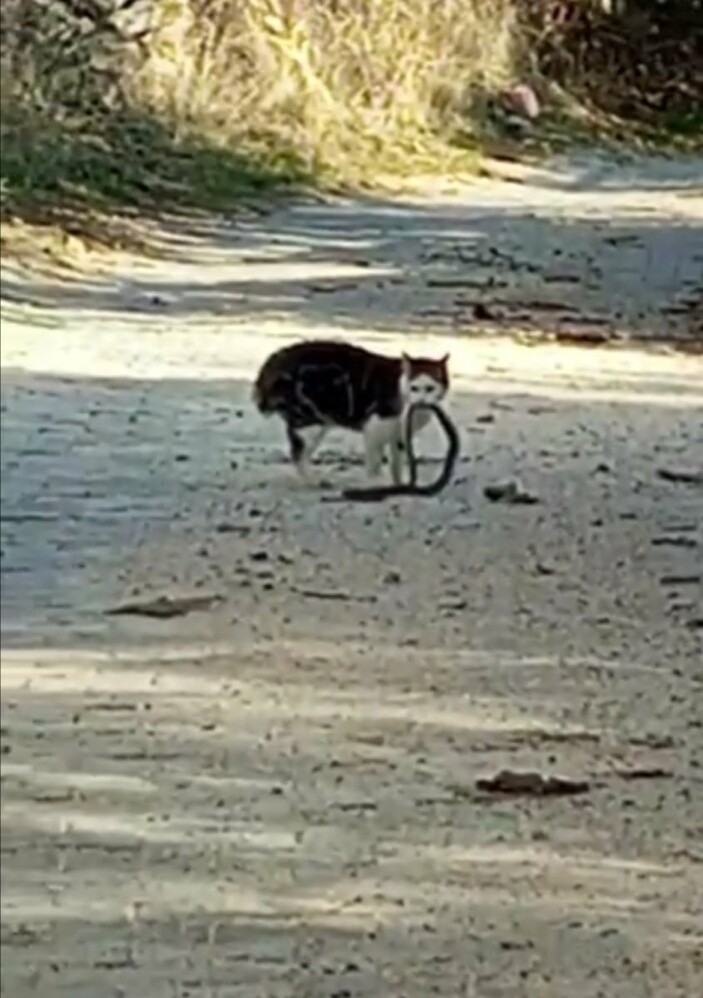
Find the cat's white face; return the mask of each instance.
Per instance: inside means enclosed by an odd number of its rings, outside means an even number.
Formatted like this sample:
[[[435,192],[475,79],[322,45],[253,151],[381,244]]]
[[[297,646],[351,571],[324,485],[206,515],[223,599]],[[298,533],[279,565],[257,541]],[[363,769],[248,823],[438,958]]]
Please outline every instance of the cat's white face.
[[[439,403],[445,397],[447,386],[427,373],[420,373],[413,377],[404,372],[401,379],[401,393],[406,404],[421,401],[433,403]]]
[[[448,390],[449,385],[448,362],[449,358],[448,354],[439,359],[417,357],[413,358],[404,353],[402,359],[400,390],[404,405],[408,405],[415,402],[424,402],[436,404],[442,401]]]

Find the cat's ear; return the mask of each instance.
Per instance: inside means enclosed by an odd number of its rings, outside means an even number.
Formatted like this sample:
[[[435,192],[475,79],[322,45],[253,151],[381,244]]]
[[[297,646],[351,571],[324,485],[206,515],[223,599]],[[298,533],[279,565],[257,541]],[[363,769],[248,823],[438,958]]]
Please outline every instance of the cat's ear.
[[[446,366],[448,362],[450,357],[450,353],[446,353],[444,356],[439,359],[439,364],[442,366]]]
[[[410,357],[404,352],[401,355],[402,370],[404,375],[409,375],[412,369],[412,361]]]

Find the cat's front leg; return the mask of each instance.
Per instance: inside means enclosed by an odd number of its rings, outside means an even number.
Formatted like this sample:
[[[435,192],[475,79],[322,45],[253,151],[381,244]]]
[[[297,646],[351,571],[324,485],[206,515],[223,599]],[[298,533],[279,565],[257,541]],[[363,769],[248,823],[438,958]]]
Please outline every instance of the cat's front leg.
[[[365,468],[367,476],[372,479],[378,478],[381,472],[383,461],[383,449],[376,446],[370,446],[367,444],[365,448]]]
[[[364,430],[365,458],[366,470],[369,477],[374,478],[380,474],[385,450],[392,446],[394,440],[399,436],[399,421],[397,417],[383,418],[372,416],[365,425]],[[394,459],[391,455],[391,465]]]
[[[306,488],[319,488],[325,484],[324,480],[317,476],[311,466],[311,458],[325,435],[327,427],[321,426],[297,427],[287,424],[287,433],[291,450],[291,458],[297,472],[297,480],[300,485]]]

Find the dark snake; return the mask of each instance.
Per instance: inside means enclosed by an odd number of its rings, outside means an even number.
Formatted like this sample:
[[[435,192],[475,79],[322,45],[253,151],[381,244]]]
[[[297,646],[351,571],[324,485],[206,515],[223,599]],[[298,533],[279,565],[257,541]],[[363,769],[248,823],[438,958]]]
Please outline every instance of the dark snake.
[[[322,501],[329,502],[353,501],[362,502],[378,502],[389,498],[403,496],[430,497],[437,495],[449,484],[453,475],[460,448],[459,434],[454,424],[441,406],[435,402],[417,401],[410,404],[406,417],[405,444],[409,469],[409,482],[384,486],[344,489],[340,495],[332,497],[323,497]],[[412,429],[413,417],[416,412],[423,409],[433,412],[447,440],[447,449],[442,470],[435,480],[427,484],[418,484],[417,458],[414,451]]]

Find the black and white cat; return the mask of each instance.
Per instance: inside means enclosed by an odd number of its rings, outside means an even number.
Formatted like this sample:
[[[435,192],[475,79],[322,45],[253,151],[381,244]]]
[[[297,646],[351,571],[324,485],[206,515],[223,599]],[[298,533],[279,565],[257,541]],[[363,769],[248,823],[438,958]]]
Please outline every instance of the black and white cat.
[[[448,354],[438,360],[421,357],[388,357],[342,341],[314,340],[304,341],[279,349],[269,356],[259,371],[254,388],[254,401],[263,415],[279,414],[285,423],[293,462],[303,478],[307,478],[310,458],[330,427],[341,427],[364,434],[367,473],[373,478],[380,472],[385,452],[389,452],[392,481],[398,485],[402,475],[403,417],[408,405],[414,401],[441,402],[449,389]],[[416,413],[415,428],[420,429],[428,422],[429,414]]]

